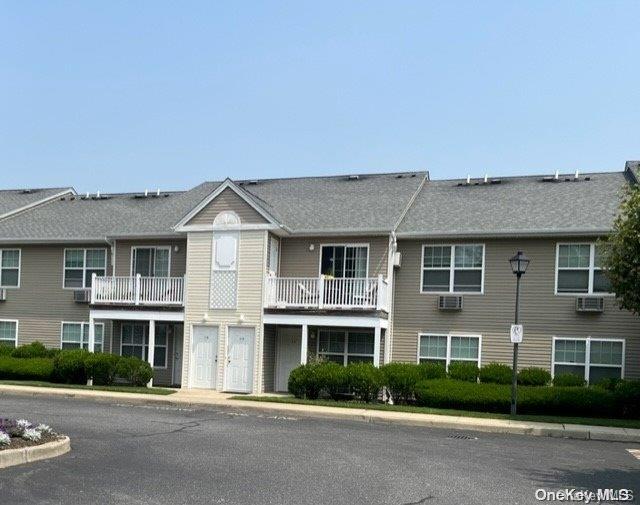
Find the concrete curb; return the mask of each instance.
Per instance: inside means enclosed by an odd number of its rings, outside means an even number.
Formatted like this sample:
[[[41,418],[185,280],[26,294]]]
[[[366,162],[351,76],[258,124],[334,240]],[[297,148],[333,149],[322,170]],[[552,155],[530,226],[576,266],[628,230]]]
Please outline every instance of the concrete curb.
[[[5,385],[0,385],[0,394],[46,397],[58,396],[121,404],[190,407],[213,407],[241,409],[255,411],[265,411],[286,416],[295,416],[309,418],[326,418],[411,426],[417,426],[456,430],[466,430],[491,433],[512,434],[616,442],[640,443],[640,429],[522,421],[501,419],[479,418],[348,408],[231,399],[226,395],[213,392],[210,397],[205,394],[181,391],[169,396],[147,394],[110,392],[106,391]]]
[[[66,435],[61,439],[57,440],[40,445],[0,451],[0,469],[23,464],[56,457],[64,454],[70,451],[70,440]]]

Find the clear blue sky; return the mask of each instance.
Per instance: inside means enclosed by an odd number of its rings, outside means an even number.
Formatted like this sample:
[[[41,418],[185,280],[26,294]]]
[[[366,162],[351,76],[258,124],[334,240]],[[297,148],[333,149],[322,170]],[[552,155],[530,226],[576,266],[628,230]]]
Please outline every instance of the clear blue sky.
[[[585,170],[621,170],[625,160],[640,158],[640,1],[425,2],[308,2],[120,1],[3,1],[0,8],[0,188],[73,185],[81,192],[186,188],[208,179],[312,175],[429,169],[433,178]]]

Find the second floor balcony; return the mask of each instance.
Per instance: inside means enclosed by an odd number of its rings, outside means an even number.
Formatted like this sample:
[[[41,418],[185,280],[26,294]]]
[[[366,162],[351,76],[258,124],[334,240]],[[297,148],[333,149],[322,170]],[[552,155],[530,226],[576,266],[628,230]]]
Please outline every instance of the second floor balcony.
[[[96,305],[154,306],[165,306],[182,307],[184,303],[184,289],[185,283],[183,277],[144,277],[137,275],[135,276],[96,276],[92,277],[91,304]]]
[[[264,304],[265,308],[274,309],[358,310],[375,310],[389,312],[389,293],[387,281],[381,276],[370,278],[334,278],[325,276],[315,277],[274,277],[268,276],[266,280],[265,299]]]

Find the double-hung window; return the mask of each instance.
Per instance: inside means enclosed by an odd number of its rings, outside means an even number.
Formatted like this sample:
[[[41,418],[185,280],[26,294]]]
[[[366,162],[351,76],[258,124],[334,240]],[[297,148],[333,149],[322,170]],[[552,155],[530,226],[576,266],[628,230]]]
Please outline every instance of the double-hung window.
[[[467,361],[476,363],[479,367],[480,360],[481,337],[478,335],[467,335],[419,334],[419,345],[418,360],[420,363],[425,362],[433,362],[440,363],[448,369],[450,362]]]
[[[421,288],[421,292],[462,293],[483,293],[484,265],[484,244],[461,244],[459,245],[423,245]]]
[[[148,334],[149,326],[143,323],[123,323],[121,329],[121,356],[135,356],[146,361],[148,358],[149,336]],[[167,368],[168,327],[169,328],[167,324],[157,323],[155,329],[154,364],[154,368]]]
[[[570,373],[582,377],[591,384],[595,384],[606,378],[622,378],[623,374],[625,349],[624,340],[620,339],[582,338],[567,338],[553,337],[553,375]]]
[[[20,283],[21,249],[0,249],[0,288],[6,288],[19,287]]]
[[[162,247],[134,247],[132,250],[132,275],[140,274],[143,277],[169,277],[170,273],[170,247],[164,246]]]
[[[364,362],[373,363],[374,353],[374,334],[370,331],[360,331],[329,329],[320,329],[318,333],[318,343],[317,352],[319,357],[328,361],[333,361],[345,366],[350,363],[359,362]]]
[[[611,290],[610,284],[603,267],[601,250],[593,243],[576,243],[572,244],[557,244],[557,271],[556,294],[608,294]]]
[[[321,249],[321,257],[320,274],[338,278],[366,278],[368,273],[368,245],[323,245]]]
[[[89,339],[89,323],[85,322],[63,322],[61,330],[61,349],[70,349],[77,348],[88,349]],[[94,325],[94,352],[103,352],[104,332],[104,326],[101,322]]]
[[[64,288],[90,288],[92,281],[92,273],[101,276],[106,275],[106,249],[65,249],[64,256]]]
[[[18,321],[14,320],[0,320],[0,346],[5,346],[16,347],[17,343]]]

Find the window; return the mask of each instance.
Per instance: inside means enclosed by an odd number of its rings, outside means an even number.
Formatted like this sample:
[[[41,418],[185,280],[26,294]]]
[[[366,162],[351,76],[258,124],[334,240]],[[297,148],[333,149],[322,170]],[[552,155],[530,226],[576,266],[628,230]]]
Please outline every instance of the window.
[[[106,275],[106,249],[65,249],[64,256],[64,288],[91,288],[92,273],[101,276]]]
[[[170,247],[132,247],[132,275],[136,275],[140,274],[143,277],[169,277],[170,273]]]
[[[89,323],[85,322],[63,322],[61,330],[61,348],[66,349],[81,348],[88,349],[89,339]],[[104,326],[101,322],[94,325],[94,352],[103,352],[104,332]]]
[[[366,278],[368,274],[368,245],[323,245],[321,248],[321,259],[320,274],[338,278]]]
[[[148,332],[149,328],[148,324],[136,323],[123,323],[121,329],[121,350],[120,354],[123,356],[135,356],[146,361],[148,358],[148,349],[149,341]],[[153,368],[167,368],[167,357],[168,335],[169,326],[166,324],[156,323],[155,332],[154,361]]]
[[[18,321],[8,320],[0,320],[0,346],[4,346],[17,347],[17,339]]]
[[[556,293],[583,294],[606,294],[610,293],[611,288],[602,265],[601,249],[594,244],[585,243],[583,244],[557,244],[557,270]]]
[[[21,250],[17,249],[0,249],[0,287],[4,288],[15,287],[19,287],[20,283]]]
[[[364,362],[373,363],[374,351],[374,336],[373,332],[367,331],[354,331],[326,329],[319,330],[317,353],[319,357],[329,361],[333,361],[345,366],[350,363],[359,362]]]
[[[553,338],[553,375],[571,373],[582,377],[591,384],[595,384],[606,378],[622,378],[624,362],[624,340],[618,339],[578,338]]]
[[[480,365],[480,356],[481,336],[420,334],[419,337],[419,351],[418,360],[420,363],[425,362],[434,362],[443,364],[448,369],[450,362],[465,361],[469,361],[474,362]]]
[[[484,245],[423,245],[421,292],[463,293],[468,292],[483,293],[483,283]]]

